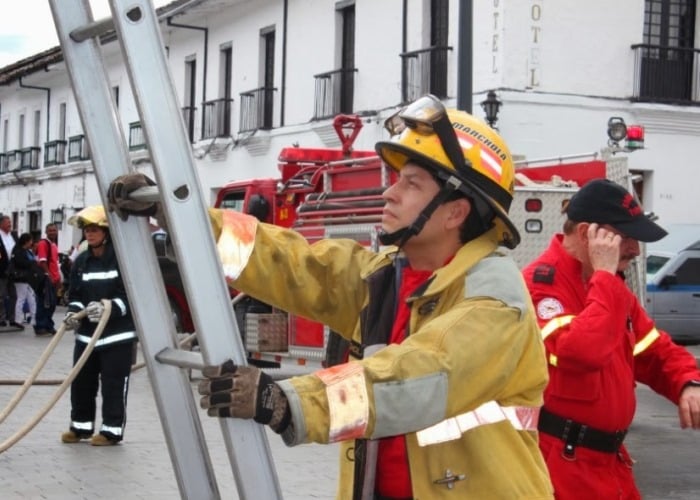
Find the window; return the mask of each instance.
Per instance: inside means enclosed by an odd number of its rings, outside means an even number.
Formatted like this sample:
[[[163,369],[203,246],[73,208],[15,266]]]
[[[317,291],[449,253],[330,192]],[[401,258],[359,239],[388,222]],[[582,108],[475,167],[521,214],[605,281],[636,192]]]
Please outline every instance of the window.
[[[700,285],[700,258],[693,258],[691,257],[686,260],[676,271],[677,285]]]
[[[58,132],[57,135],[59,140],[66,140],[66,103],[62,102],[59,106]]]
[[[339,10],[338,13],[341,19],[341,35],[340,58],[342,74],[340,82],[340,113],[352,113],[353,109],[354,84],[355,54],[355,5],[353,4]]]
[[[186,58],[185,65],[184,98],[183,117],[188,137],[189,141],[194,143],[194,128],[196,107],[195,103],[196,87],[196,56],[193,55]]]
[[[120,107],[119,106],[120,91],[119,86],[115,86],[113,87],[112,88],[112,95],[114,102],[116,108]]]
[[[19,117],[18,138],[18,149],[22,149],[24,146],[25,130],[24,132],[25,124],[25,115],[20,113]]]
[[[32,146],[40,147],[41,143],[41,111],[37,109],[34,113],[33,139]]]
[[[695,56],[694,44],[695,22],[695,0],[645,0],[643,43],[638,54],[641,64],[638,97],[663,101],[687,101],[693,98],[693,68]]]
[[[235,192],[227,193],[222,199],[219,208],[237,210],[235,211],[243,212],[245,197],[245,190],[240,192]]]
[[[262,52],[262,63],[263,73],[262,77],[263,85],[262,117],[261,129],[272,129],[273,109],[274,71],[275,49],[275,29],[266,29],[261,31]]]

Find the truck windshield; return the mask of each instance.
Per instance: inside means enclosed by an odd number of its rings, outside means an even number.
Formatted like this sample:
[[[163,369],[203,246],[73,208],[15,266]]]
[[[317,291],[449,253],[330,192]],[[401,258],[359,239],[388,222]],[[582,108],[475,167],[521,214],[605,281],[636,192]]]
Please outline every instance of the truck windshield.
[[[243,213],[244,205],[245,192],[232,192],[225,195],[222,199],[220,204],[220,208],[228,209],[232,209]]]

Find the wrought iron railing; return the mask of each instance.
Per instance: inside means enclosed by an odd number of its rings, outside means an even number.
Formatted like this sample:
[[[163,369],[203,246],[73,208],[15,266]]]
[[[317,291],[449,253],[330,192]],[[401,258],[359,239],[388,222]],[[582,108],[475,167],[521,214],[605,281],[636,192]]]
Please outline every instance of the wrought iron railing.
[[[181,108],[183,120],[189,141],[192,143],[194,142],[195,118],[197,108],[192,106],[186,106]]]
[[[314,114],[313,119],[321,119],[331,117],[341,113],[353,113],[354,85],[354,75],[358,70],[355,68],[342,68],[320,74],[314,75],[315,81]]]
[[[63,140],[55,140],[44,143],[44,167],[57,165],[65,163],[65,156],[67,141]]]
[[[402,61],[402,102],[410,102],[425,94],[430,93],[440,98],[447,98],[447,53],[453,48],[448,46],[435,46],[400,54]]]
[[[240,113],[239,132],[247,132],[261,129],[268,130],[272,128],[273,114],[274,92],[278,89],[267,87],[263,87],[247,91],[240,94]]]
[[[700,100],[700,49],[661,46],[645,44],[637,44],[630,46],[634,52],[634,80],[633,99],[640,101],[674,103],[681,104],[697,104]]]
[[[202,139],[231,136],[231,125],[232,107],[233,99],[227,98],[221,98],[203,103],[204,123],[204,127],[202,134]]]
[[[90,153],[87,141],[85,135],[77,135],[68,138],[68,162],[72,162],[88,160],[90,157]]]
[[[41,148],[32,146],[19,150],[20,158],[20,169],[39,169],[39,161],[41,153]]]
[[[4,172],[10,172],[18,170],[21,168],[21,154],[19,150],[13,150],[5,153]]]
[[[140,122],[131,122],[129,125],[129,150],[132,151],[145,149],[147,145],[146,144],[144,133]]]
[[[9,172],[8,165],[8,153],[0,153],[0,175],[4,174]]]

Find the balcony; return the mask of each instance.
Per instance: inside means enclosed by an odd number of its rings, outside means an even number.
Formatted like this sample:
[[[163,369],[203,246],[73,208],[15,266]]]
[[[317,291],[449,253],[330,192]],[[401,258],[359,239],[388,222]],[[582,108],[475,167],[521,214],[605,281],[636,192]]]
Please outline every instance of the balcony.
[[[26,169],[30,169],[34,170],[39,168],[39,160],[41,153],[41,147],[27,147],[19,150],[20,162],[19,168],[24,170]]]
[[[637,101],[650,102],[660,102],[672,104],[697,104],[700,99],[700,49],[660,46],[645,44],[637,44],[630,46],[634,52],[634,82],[633,99]]]
[[[274,93],[277,89],[275,88],[261,87],[240,94],[240,112],[239,133],[254,131],[259,129],[268,130],[272,128]]]
[[[65,164],[65,154],[67,141],[63,140],[55,140],[44,143],[44,167]]]
[[[192,106],[186,106],[181,108],[182,113],[183,117],[183,121],[186,129],[187,136],[191,144],[194,142],[195,118],[197,108]]]
[[[219,99],[208,101],[203,104],[203,114],[204,127],[202,134],[202,139],[231,136],[231,125],[232,107],[233,99],[227,98],[219,98]]]
[[[4,174],[9,172],[9,168],[8,163],[9,163],[9,159],[8,155],[13,153],[11,152],[9,153],[0,153],[0,175]]]
[[[5,153],[4,156],[2,166],[1,164],[2,173],[5,173],[19,170],[21,167],[21,155],[19,150],[13,150]]]
[[[340,113],[353,113],[354,75],[358,70],[355,68],[342,68],[320,74],[314,75],[315,82],[314,113],[313,119],[315,120],[332,117]]]
[[[68,144],[68,162],[84,161],[90,159],[90,154],[88,144],[85,135],[77,135],[75,136],[69,137]]]
[[[436,46],[399,54],[402,59],[402,102],[410,102],[423,95],[429,93],[441,98],[447,97],[447,53],[453,48],[448,46],[441,47]]]
[[[146,149],[147,145],[146,144],[145,138],[142,127],[140,122],[131,122],[129,125],[129,150],[133,151]]]

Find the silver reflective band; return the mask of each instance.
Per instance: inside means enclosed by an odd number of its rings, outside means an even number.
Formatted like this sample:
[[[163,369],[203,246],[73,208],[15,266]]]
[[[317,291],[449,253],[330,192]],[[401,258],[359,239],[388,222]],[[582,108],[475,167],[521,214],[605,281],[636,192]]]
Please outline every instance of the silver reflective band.
[[[502,407],[495,401],[490,401],[471,411],[445,420],[432,426],[417,432],[418,446],[425,446],[459,439],[464,432],[480,426],[507,421],[517,430],[536,431],[540,407],[511,406]]]
[[[118,277],[118,272],[115,270],[104,272],[98,272],[84,273],[82,276],[82,281],[101,280],[112,279]]]
[[[101,339],[96,342],[95,347],[97,347],[117,342],[124,340],[136,338],[136,333],[133,331],[131,331],[109,336],[105,338]],[[84,335],[75,334],[76,340],[85,343],[89,343],[92,338]]]
[[[122,434],[122,428],[120,427],[115,427],[107,426],[103,424],[100,429],[101,432],[108,432],[116,436],[121,436]]]
[[[72,421],[71,424],[72,427],[79,430],[83,430],[92,432],[93,428],[93,423],[91,422],[80,422]]]

